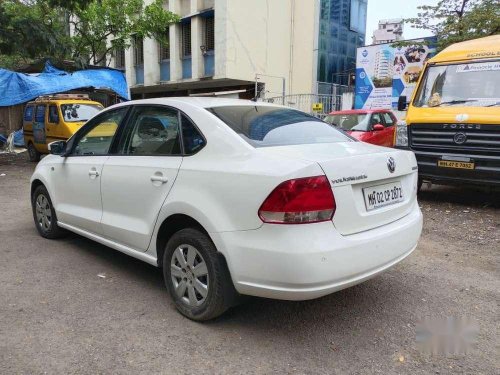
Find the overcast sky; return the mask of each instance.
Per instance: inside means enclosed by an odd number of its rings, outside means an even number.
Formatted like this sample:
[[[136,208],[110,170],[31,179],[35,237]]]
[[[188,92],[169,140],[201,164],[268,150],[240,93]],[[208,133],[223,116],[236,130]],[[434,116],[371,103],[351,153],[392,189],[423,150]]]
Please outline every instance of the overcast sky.
[[[435,5],[438,0],[406,0],[402,1],[388,0],[368,0],[367,29],[366,44],[371,44],[371,39],[373,32],[377,27],[378,21],[382,19],[403,18],[415,17],[418,11],[416,6],[425,5]],[[410,39],[430,36],[430,32],[425,30],[411,28],[409,24],[405,24],[403,37],[406,39]]]

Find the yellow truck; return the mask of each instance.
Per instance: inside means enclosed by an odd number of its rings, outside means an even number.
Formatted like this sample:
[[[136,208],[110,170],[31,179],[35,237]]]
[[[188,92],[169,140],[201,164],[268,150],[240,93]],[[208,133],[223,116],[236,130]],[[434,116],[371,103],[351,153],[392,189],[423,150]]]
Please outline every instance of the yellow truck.
[[[470,184],[500,186],[500,35],[487,37],[455,44],[445,49],[427,62],[410,101],[405,96],[399,97],[398,106],[399,111],[407,110],[405,120],[398,123],[395,134],[395,147],[411,149],[415,153],[418,163],[420,186],[423,180],[443,184]]]
[[[35,162],[40,160],[41,154],[48,154],[49,152],[47,145],[52,142],[59,140],[67,140],[88,120],[104,108],[100,103],[90,100],[88,96],[84,94],[58,94],[49,96],[42,96],[33,101],[29,102],[25,107],[23,117],[23,125],[24,139],[28,152],[30,160]]]

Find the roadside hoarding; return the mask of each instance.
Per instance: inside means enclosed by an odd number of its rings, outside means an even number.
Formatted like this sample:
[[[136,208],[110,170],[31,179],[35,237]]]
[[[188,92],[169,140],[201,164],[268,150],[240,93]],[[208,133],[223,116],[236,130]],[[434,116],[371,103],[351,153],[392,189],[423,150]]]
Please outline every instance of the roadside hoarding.
[[[357,49],[355,95],[355,109],[371,109],[375,108],[396,109],[399,95],[405,95],[409,98],[413,91],[424,64],[427,60],[435,54],[435,48],[432,47],[435,38],[426,38],[409,41],[411,45],[400,47],[394,47],[392,43],[361,47]]]

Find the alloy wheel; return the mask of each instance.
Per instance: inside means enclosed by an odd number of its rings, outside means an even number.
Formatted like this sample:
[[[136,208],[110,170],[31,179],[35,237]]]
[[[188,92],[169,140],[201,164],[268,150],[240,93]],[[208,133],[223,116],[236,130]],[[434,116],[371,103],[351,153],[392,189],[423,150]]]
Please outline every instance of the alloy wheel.
[[[37,222],[41,229],[45,232],[49,231],[51,226],[52,218],[52,214],[50,204],[48,199],[43,194],[39,194],[36,200],[36,207],[35,209]]]
[[[207,264],[198,250],[192,245],[183,244],[177,247],[172,255],[170,267],[171,273],[171,277],[175,292],[184,303],[190,307],[196,307],[202,305],[207,298],[209,285],[209,278]]]

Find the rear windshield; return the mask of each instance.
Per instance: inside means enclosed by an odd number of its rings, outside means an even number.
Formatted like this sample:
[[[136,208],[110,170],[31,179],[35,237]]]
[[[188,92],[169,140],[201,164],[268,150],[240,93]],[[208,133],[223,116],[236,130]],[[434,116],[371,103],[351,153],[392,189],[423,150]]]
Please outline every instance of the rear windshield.
[[[291,109],[278,107],[254,105],[256,106],[227,106],[208,108],[207,110],[219,118],[246,141],[254,147],[263,147],[293,145],[308,144],[343,142],[350,141],[351,139],[330,125],[314,117],[299,111]]]

